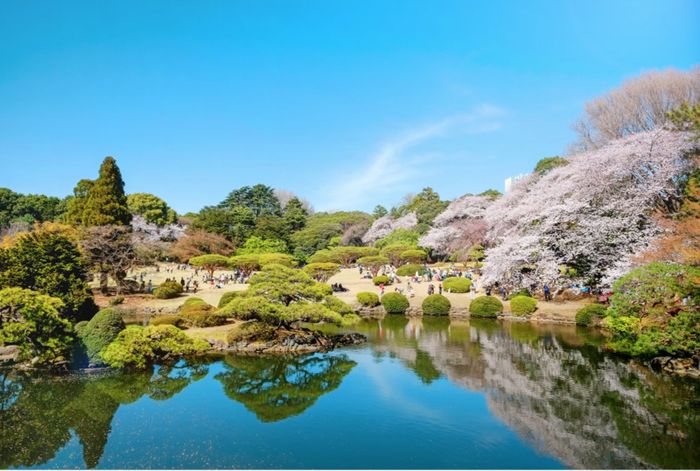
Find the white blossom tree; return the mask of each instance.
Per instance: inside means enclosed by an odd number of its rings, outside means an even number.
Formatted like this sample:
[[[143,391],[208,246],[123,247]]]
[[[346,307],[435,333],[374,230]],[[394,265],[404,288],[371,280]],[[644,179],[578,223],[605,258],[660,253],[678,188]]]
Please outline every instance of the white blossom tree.
[[[414,229],[418,223],[416,213],[412,212],[395,219],[388,215],[382,217],[376,220],[362,238],[362,242],[366,244],[371,244],[395,231],[397,229]]]

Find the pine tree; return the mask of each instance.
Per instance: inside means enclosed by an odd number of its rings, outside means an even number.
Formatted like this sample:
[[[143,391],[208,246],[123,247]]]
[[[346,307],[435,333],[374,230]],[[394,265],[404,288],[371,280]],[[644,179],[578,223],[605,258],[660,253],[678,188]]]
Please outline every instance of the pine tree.
[[[292,233],[303,228],[306,224],[306,220],[308,216],[308,213],[300,199],[296,197],[290,199],[284,209],[283,219]]]
[[[114,158],[106,157],[101,165],[98,178],[89,189],[87,198],[82,216],[82,224],[86,226],[121,225],[130,225],[131,215],[128,208],[126,196],[124,190],[124,183],[119,169]]]

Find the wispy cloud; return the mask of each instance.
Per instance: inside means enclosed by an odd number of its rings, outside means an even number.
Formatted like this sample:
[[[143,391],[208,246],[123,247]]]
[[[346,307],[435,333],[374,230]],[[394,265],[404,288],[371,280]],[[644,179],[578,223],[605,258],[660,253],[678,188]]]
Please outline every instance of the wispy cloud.
[[[321,209],[355,209],[370,201],[376,201],[383,195],[394,193],[404,185],[421,175],[425,175],[429,165],[440,158],[439,152],[427,150],[416,152],[416,148],[432,141],[460,135],[489,133],[498,130],[501,126],[500,119],[505,113],[504,109],[488,104],[483,104],[469,113],[452,116],[413,129],[387,140],[379,147],[378,151],[363,163],[361,169],[333,181],[325,190],[326,200]]]

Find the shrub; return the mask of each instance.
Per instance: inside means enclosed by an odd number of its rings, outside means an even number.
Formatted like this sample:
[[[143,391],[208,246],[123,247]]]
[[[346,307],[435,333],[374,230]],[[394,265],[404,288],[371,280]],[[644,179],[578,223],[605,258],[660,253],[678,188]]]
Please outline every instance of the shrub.
[[[219,316],[224,318],[229,317],[241,320],[259,319],[263,313],[270,309],[270,301],[261,296],[247,296],[245,297],[237,297],[232,300],[222,308],[221,308],[216,312]]]
[[[240,291],[228,291],[230,292],[225,292],[221,297],[218,303],[218,308],[221,308],[225,306],[229,302],[236,297],[240,296],[244,292]]]
[[[115,306],[119,305],[123,303],[125,299],[124,297],[120,295],[121,296],[117,296],[109,300],[109,305],[111,306]]]
[[[400,260],[406,263],[419,263],[424,261],[427,259],[427,255],[425,251],[420,249],[409,249],[401,252],[400,256]]]
[[[444,290],[453,293],[468,293],[470,289],[471,285],[471,281],[467,278],[457,277],[447,277],[443,282],[443,286]]]
[[[123,320],[121,311],[111,308],[100,310],[81,330],[79,337],[85,348],[90,362],[99,364],[102,360],[99,353],[110,344],[126,326]]]
[[[191,328],[195,327],[200,328],[218,326],[222,325],[226,323],[226,317],[215,314],[216,313],[208,312],[195,311],[181,314],[176,325],[181,328]]]
[[[474,317],[481,317],[485,318],[494,317],[503,312],[503,303],[498,299],[491,296],[479,296],[471,301],[469,307],[470,315]]]
[[[196,297],[188,297],[180,308],[181,311],[190,308],[197,306],[210,306],[209,304],[205,302],[202,298]]]
[[[32,360],[36,358],[39,363],[47,363],[62,359],[69,349],[72,342],[71,330],[72,326],[67,320],[62,318],[61,313],[65,307],[64,303],[59,299],[30,290],[19,288],[7,288],[0,291],[0,345],[5,344],[17,345],[20,350],[20,360]]]
[[[340,265],[336,263],[330,262],[320,262],[316,263],[309,263],[303,268],[304,272],[314,279],[325,282],[329,279],[334,275],[340,271]]]
[[[514,291],[509,294],[508,299],[511,300],[515,297],[520,296],[531,297],[530,291],[528,289],[524,288],[517,289],[519,290]]]
[[[379,285],[383,284],[386,286],[393,284],[391,280],[388,276],[384,275],[379,275],[381,276],[376,276],[373,278],[373,282],[375,286],[379,286]]]
[[[406,264],[399,267],[396,271],[397,275],[402,276],[414,276],[418,272],[419,274],[423,272],[423,266],[419,264]]]
[[[368,292],[359,292],[356,296],[358,302],[363,306],[370,307],[374,307],[380,305],[379,297],[376,293]]]
[[[247,321],[239,327],[233,329],[228,333],[226,338],[229,345],[244,341],[268,341],[276,338],[276,330],[274,326],[263,322],[255,321]]]
[[[176,281],[166,281],[160,285],[155,289],[153,294],[156,298],[163,299],[169,299],[174,298],[178,296],[182,293],[183,289],[180,283]]]
[[[154,317],[150,320],[149,325],[172,325],[177,326],[180,322],[180,316],[171,314],[163,315]]]
[[[271,264],[278,264],[283,265],[288,267],[292,267],[296,266],[296,261],[292,255],[281,253],[265,253],[259,255],[259,263],[261,267]]]
[[[121,331],[115,340],[104,349],[101,355],[103,359],[109,366],[117,368],[124,368],[128,367],[142,369],[151,364],[166,362],[174,362],[180,358],[206,352],[210,347],[206,341],[198,339],[193,339],[176,327],[169,325],[156,325],[143,328],[138,326],[131,326]]]
[[[618,280],[613,286],[614,295],[609,299],[611,304],[607,314],[606,323],[613,335],[608,345],[613,350],[635,356],[653,356],[663,354],[678,356],[690,356],[700,352],[700,304],[700,268],[672,263],[650,263],[632,271]]]
[[[605,317],[607,309],[607,307],[603,305],[599,304],[589,304],[578,310],[575,317],[576,324],[580,326],[588,326],[592,324],[594,320]]]
[[[440,294],[432,294],[425,298],[422,304],[423,315],[436,316],[445,316],[449,314],[451,308],[451,304],[448,298]]]
[[[512,298],[510,301],[511,312],[516,315],[521,316],[528,316],[534,312],[537,308],[537,300],[531,297],[527,296],[520,295]]]
[[[334,296],[330,295],[324,299],[324,305],[333,311],[343,315],[351,314],[355,311],[346,303],[340,299]]]
[[[388,314],[405,314],[405,313],[409,307],[409,301],[407,297],[400,293],[392,292],[393,293],[388,293],[382,296],[381,303]]]

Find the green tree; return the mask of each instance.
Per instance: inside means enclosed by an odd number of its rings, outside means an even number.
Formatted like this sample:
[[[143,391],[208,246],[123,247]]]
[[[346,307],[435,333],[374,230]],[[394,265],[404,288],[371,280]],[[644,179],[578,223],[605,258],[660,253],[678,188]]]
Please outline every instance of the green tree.
[[[257,218],[254,230],[252,235],[265,239],[274,239],[288,241],[290,232],[286,222],[283,217],[265,214]]]
[[[420,235],[418,231],[404,228],[400,228],[395,230],[385,237],[376,241],[374,245],[376,248],[381,249],[387,246],[397,244],[409,245],[413,247],[417,247],[418,241]]]
[[[429,187],[426,187],[412,198],[410,202],[398,208],[398,215],[404,215],[415,211],[418,221],[418,231],[421,233],[426,232],[429,226],[438,214],[445,210],[449,202],[441,200],[439,194]]]
[[[259,254],[268,253],[284,253],[288,252],[286,243],[281,240],[273,240],[265,239],[255,236],[248,238],[245,242],[236,252],[237,255]]]
[[[686,102],[678,108],[670,112],[668,116],[672,123],[680,130],[692,133],[695,140],[700,139],[700,103],[690,106]]]
[[[94,184],[94,180],[85,179],[81,179],[74,188],[73,192],[74,194],[66,199],[67,212],[65,213],[64,218],[67,223],[80,226],[84,225],[84,213],[89,198],[89,194]]]
[[[124,189],[124,182],[119,169],[114,158],[106,157],[100,167],[99,175],[89,188],[81,219],[82,224],[86,226],[121,225],[130,225],[131,218]]]
[[[494,199],[499,197],[503,195],[500,191],[493,189],[488,189],[478,194],[478,196],[485,196]]]
[[[387,210],[384,206],[380,205],[376,205],[374,209],[372,215],[373,218],[378,219],[388,214]]]
[[[32,360],[38,363],[48,363],[64,359],[71,345],[72,340],[70,322],[61,316],[65,306],[60,299],[48,296],[28,289],[18,288],[5,288],[0,291],[0,345],[19,345],[22,360]]]
[[[207,271],[210,277],[212,278],[215,270],[229,267],[231,263],[230,259],[222,255],[212,254],[205,254],[189,259],[189,264],[196,267],[201,267]]]
[[[128,195],[127,200],[128,208],[132,215],[140,215],[148,222],[161,226],[177,222],[177,215],[175,211],[169,207],[165,201],[155,195],[147,193],[135,193]]]
[[[291,233],[302,229],[306,224],[308,213],[302,201],[298,197],[294,197],[288,201],[284,209],[283,217],[287,230]]]
[[[235,245],[241,245],[253,232],[255,225],[255,215],[249,208],[238,206],[231,209],[225,209],[213,207],[206,207],[202,209],[192,223],[192,229],[199,229],[224,236]]]
[[[366,256],[361,258],[357,260],[357,263],[362,265],[368,269],[369,269],[372,275],[376,277],[380,269],[384,266],[390,263],[390,261],[388,257],[381,255],[374,256]]]
[[[534,169],[534,172],[542,175],[546,173],[555,168],[566,165],[569,163],[567,159],[555,156],[551,157],[544,158],[538,161]]]
[[[76,245],[66,236],[56,232],[38,230],[20,236],[12,247],[0,250],[0,288],[17,287],[36,290],[41,293],[61,299],[65,305],[66,313],[69,319],[75,321],[89,319],[97,310],[87,283],[87,268]]]
[[[122,317],[122,313],[116,309],[112,308],[100,310],[90,321],[80,328],[76,325],[76,330],[80,339],[84,346],[90,362],[95,363],[101,363],[102,359],[100,355],[101,351],[114,341],[120,332],[126,327]]]
[[[396,267],[400,266],[403,261],[402,254],[405,252],[412,250],[417,249],[417,247],[405,244],[398,243],[386,246],[381,251],[381,255],[389,259],[389,261],[392,265]]]
[[[303,267],[304,272],[306,273],[314,279],[321,282],[325,282],[340,271],[340,267],[338,263],[324,262],[320,263],[310,263]]]
[[[246,186],[240,188],[232,191],[219,205],[220,208],[231,209],[238,207],[245,207],[252,211],[256,218],[265,215],[281,216],[282,213],[281,206],[278,199],[274,193],[274,189],[262,184],[257,184],[252,187]]]
[[[11,222],[18,220],[23,220],[29,223],[37,222],[52,221],[58,218],[65,210],[65,205],[60,198],[36,194],[30,194],[26,195],[14,192],[6,188],[0,188],[0,229],[9,226]]]

